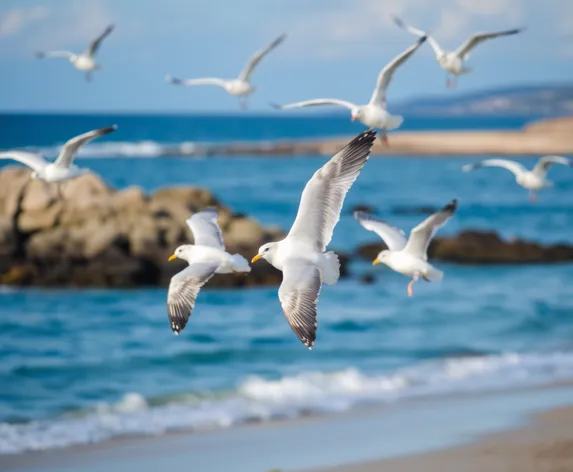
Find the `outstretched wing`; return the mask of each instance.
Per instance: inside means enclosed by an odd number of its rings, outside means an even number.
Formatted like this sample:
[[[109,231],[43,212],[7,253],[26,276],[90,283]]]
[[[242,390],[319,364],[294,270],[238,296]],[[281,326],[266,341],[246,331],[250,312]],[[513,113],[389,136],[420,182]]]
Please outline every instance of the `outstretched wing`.
[[[286,34],[282,34],[272,42],[265,48],[255,53],[238,77],[238,79],[244,81],[248,81],[249,78],[254,69],[262,59],[264,57],[271,51],[283,42],[286,38]]]
[[[460,46],[455,52],[455,55],[464,59],[467,59],[471,50],[481,43],[488,40],[503,36],[514,35],[524,30],[522,29],[512,29],[503,31],[487,33],[482,33],[476,34],[467,39],[465,43]]]
[[[376,218],[362,211],[356,211],[354,214],[355,219],[366,229],[375,233],[381,238],[388,247],[388,249],[396,251],[403,249],[407,242],[404,232],[398,228],[390,225],[384,221]]]
[[[166,77],[166,81],[175,85],[189,86],[210,85],[215,85],[221,87],[226,88],[227,81],[219,78],[209,78],[187,79],[179,79],[168,75]]]
[[[345,197],[369,157],[372,146],[376,136],[376,132],[372,130],[367,130],[355,138],[313,175],[303,190],[297,215],[287,238],[298,238],[323,253],[331,239],[335,225],[337,224]]]
[[[167,296],[168,314],[171,328],[175,334],[179,334],[185,327],[195,305],[196,299],[201,288],[215,273],[220,264],[208,263],[195,263],[173,276],[170,283]]]
[[[537,175],[542,177],[546,174],[550,167],[554,164],[560,164],[568,166],[573,167],[573,161],[567,158],[562,156],[548,155],[540,158],[533,169],[533,173]]]
[[[391,16],[392,20],[397,26],[413,35],[420,37],[426,37],[434,52],[438,56],[443,54],[444,52],[437,42],[429,33],[413,27],[406,24],[399,18],[395,16]]]
[[[53,165],[64,168],[68,168],[72,165],[75,154],[80,147],[94,139],[114,131],[117,129],[117,124],[109,127],[93,130],[75,137],[67,141],[64,145],[62,150]]]
[[[208,208],[200,212],[196,213],[185,221],[193,234],[195,244],[201,246],[208,246],[224,250],[225,248],[221,231],[217,221],[218,219],[218,211],[214,208]]]
[[[517,176],[528,170],[521,164],[515,161],[508,160],[502,159],[488,159],[477,163],[470,164],[463,166],[462,171],[467,172],[484,167],[499,167],[504,168],[508,170]]]
[[[321,279],[319,267],[305,260],[291,259],[283,265],[283,279],[278,292],[279,299],[285,316],[293,331],[305,346],[312,350],[316,337],[317,323],[317,304],[321,288]]]
[[[47,58],[61,57],[70,58],[75,55],[73,52],[61,50],[56,50],[58,51],[40,52],[36,52],[36,57],[40,59]]]
[[[426,260],[427,258],[427,249],[430,242],[439,228],[445,225],[455,212],[457,208],[457,200],[454,199],[439,211],[430,216],[412,230],[404,250],[414,256]]]
[[[112,24],[113,25],[108,25],[104,31],[96,38],[91,42],[88,50],[87,53],[90,57],[93,57],[96,53],[100,46],[102,41],[114,30],[114,25]]]
[[[337,99],[311,99],[313,100],[302,101],[289,104],[285,105],[279,105],[273,104],[272,107],[280,109],[289,109],[303,107],[321,106],[332,105],[341,106],[352,110],[356,109],[356,105],[350,102]]]
[[[369,103],[373,105],[378,105],[384,108],[386,107],[386,90],[397,68],[410,58],[413,53],[425,42],[427,38],[426,36],[422,36],[418,41],[396,57],[381,70],[378,76],[376,88],[373,93]]]
[[[20,151],[9,151],[0,153],[0,159],[11,159],[19,162],[27,166],[33,170],[38,171],[44,168],[49,163],[40,155],[35,153]]]

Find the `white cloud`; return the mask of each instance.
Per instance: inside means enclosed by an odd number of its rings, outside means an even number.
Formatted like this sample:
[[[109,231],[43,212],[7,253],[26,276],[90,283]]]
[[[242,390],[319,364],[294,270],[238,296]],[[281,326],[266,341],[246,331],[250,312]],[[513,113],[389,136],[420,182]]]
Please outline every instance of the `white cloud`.
[[[36,6],[28,9],[12,9],[0,14],[0,36],[11,36],[17,34],[31,24],[36,22],[47,16],[48,10],[43,6]]]

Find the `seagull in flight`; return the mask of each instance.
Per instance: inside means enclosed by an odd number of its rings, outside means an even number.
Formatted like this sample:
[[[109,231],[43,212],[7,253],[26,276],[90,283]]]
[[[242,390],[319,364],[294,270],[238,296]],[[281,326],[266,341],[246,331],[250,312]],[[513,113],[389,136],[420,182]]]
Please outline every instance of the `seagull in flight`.
[[[398,128],[403,123],[403,116],[392,115],[387,111],[386,96],[387,89],[396,70],[410,58],[426,39],[423,35],[416,43],[397,56],[382,69],[378,75],[376,87],[368,103],[363,105],[358,105],[348,101],[337,99],[316,99],[298,102],[285,105],[272,105],[276,108],[283,109],[330,105],[342,106],[350,110],[352,121],[358,120],[370,128],[376,128],[381,130],[381,139],[388,146],[388,140],[386,131]]]
[[[41,155],[36,153],[21,151],[12,151],[0,152],[0,159],[12,159],[21,163],[32,169],[31,179],[44,181],[46,183],[57,183],[58,196],[61,198],[61,184],[66,181],[88,173],[90,169],[80,168],[73,164],[74,158],[76,153],[80,147],[94,139],[112,132],[117,129],[117,124],[109,127],[93,130],[75,137],[66,142],[58,156],[54,162],[49,162]]]
[[[465,65],[465,61],[467,61],[472,50],[478,45],[488,40],[504,36],[514,35],[522,32],[525,28],[519,28],[495,32],[480,33],[470,36],[456,51],[444,51],[433,37],[426,32],[405,24],[402,20],[395,16],[392,17],[395,24],[406,31],[416,36],[427,37],[429,43],[433,49],[438,63],[447,73],[446,83],[446,87],[456,87],[457,83],[457,76],[471,72],[471,69]],[[454,78],[449,78],[451,73]]]
[[[548,188],[553,186],[553,182],[546,179],[547,172],[553,164],[560,164],[573,167],[573,161],[562,156],[548,155],[540,158],[532,170],[526,169],[522,164],[515,161],[503,159],[489,159],[476,163],[463,166],[462,169],[466,173],[482,167],[499,167],[507,169],[515,175],[516,182],[521,186],[529,190],[529,200],[534,204],[537,200],[537,192],[544,188]]]
[[[219,78],[180,79],[167,75],[166,81],[173,84],[186,86],[213,85],[221,87],[229,94],[239,97],[239,104],[242,109],[248,109],[248,96],[255,92],[256,88],[249,81],[251,75],[255,68],[264,57],[283,42],[286,38],[286,33],[277,38],[266,47],[256,52],[237,78],[228,80]]]
[[[443,272],[437,269],[427,262],[427,249],[438,229],[445,225],[455,212],[457,208],[457,200],[454,199],[439,211],[431,215],[412,230],[407,240],[404,231],[388,224],[384,221],[377,219],[362,211],[354,212],[355,219],[366,229],[375,232],[387,244],[388,250],[382,250],[374,260],[373,265],[383,263],[395,271],[412,278],[407,289],[408,296],[413,296],[413,285],[420,277],[429,282],[442,280]]]
[[[339,279],[340,267],[338,256],[332,251],[326,251],[336,225],[347,193],[353,184],[369,157],[377,133],[372,130],[367,130],[354,139],[315,173],[307,183],[302,193],[296,218],[286,238],[280,241],[267,243],[260,247],[257,255],[252,258],[252,263],[262,258],[283,272],[283,280],[278,291],[279,300],[286,318],[295,334],[307,348],[312,349],[316,339],[317,323],[317,305],[322,283],[333,284]]]
[[[167,299],[168,313],[171,329],[175,334],[179,334],[185,327],[191,314],[201,287],[216,273],[249,272],[251,269],[248,262],[243,256],[226,252],[221,230],[218,224],[218,211],[213,208],[208,208],[191,216],[186,222],[194,237],[194,245],[188,244],[178,247],[168,261],[172,261],[178,258],[184,260],[188,263],[188,267],[173,276],[170,282]]]
[[[87,82],[91,82],[91,72],[103,68],[95,62],[95,56],[102,42],[114,29],[114,25],[109,25],[100,35],[91,42],[88,50],[80,54],[76,54],[72,52],[61,50],[46,52],[38,52],[37,57],[41,59],[44,58],[65,57],[70,61],[75,68],[81,71],[85,71],[85,78]]]

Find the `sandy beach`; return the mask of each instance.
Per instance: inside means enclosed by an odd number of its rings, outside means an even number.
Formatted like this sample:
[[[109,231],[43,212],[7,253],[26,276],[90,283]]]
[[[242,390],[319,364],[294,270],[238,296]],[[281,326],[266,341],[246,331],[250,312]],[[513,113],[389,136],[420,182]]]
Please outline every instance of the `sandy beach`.
[[[378,406],[367,406],[339,414],[243,426],[219,431],[190,433],[184,432],[156,437],[129,438],[85,446],[0,456],[0,471],[54,472],[64,470],[83,472],[147,472],[170,469],[200,471],[265,472],[271,470],[320,472],[427,471],[563,471],[573,470],[573,385],[557,385],[548,387],[423,399]]]

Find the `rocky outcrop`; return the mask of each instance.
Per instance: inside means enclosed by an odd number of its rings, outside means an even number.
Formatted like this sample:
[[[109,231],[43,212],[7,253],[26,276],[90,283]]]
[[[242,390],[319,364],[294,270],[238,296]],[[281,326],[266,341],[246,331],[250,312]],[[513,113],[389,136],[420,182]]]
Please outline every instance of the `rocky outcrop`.
[[[562,244],[546,245],[517,239],[509,241],[503,239],[495,232],[471,230],[465,230],[454,236],[442,237],[436,237],[429,246],[428,255],[429,259],[436,259],[463,264],[543,264],[573,261],[573,245]],[[386,249],[385,245],[380,242],[363,244],[354,251],[357,256],[367,260],[373,260],[381,250]]]
[[[96,175],[88,174],[64,184],[60,199],[56,186],[30,180],[28,171],[21,168],[5,168],[0,173],[0,284],[61,286],[133,287],[143,285],[167,285],[172,275],[186,266],[184,261],[167,263],[167,259],[178,245],[193,242],[193,237],[185,222],[190,215],[207,207],[216,207],[219,211],[219,220],[228,251],[239,253],[250,259],[263,243],[284,237],[278,228],[265,228],[255,221],[243,215],[236,215],[220,203],[206,188],[176,187],[165,188],[148,195],[136,186],[118,191],[110,188]],[[253,272],[248,275],[217,275],[208,284],[216,286],[239,286],[281,283],[281,274],[266,263],[253,264]]]

